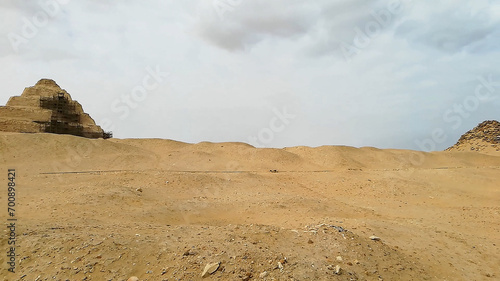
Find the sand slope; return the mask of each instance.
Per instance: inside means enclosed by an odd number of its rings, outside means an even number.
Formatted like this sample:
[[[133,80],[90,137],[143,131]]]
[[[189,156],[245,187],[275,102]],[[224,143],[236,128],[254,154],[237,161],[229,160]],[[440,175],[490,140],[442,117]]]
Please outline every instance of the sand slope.
[[[266,270],[267,276],[261,280],[391,280],[494,280],[500,278],[500,184],[500,153],[491,152],[487,155],[474,152],[422,152],[368,148],[337,147],[262,149],[239,143],[208,143],[190,144],[158,139],[87,139],[64,135],[0,133],[0,171],[15,167],[18,174],[18,261],[18,275],[7,274],[5,267],[1,268],[5,280],[36,280],[85,280],[125,280],[134,274],[142,280],[198,280],[206,263],[221,262],[221,268],[207,280],[228,280],[257,279]],[[0,247],[7,249],[6,235],[1,236]],[[0,201],[6,207],[6,195],[3,191]],[[370,241],[371,234],[380,237],[381,241]],[[341,266],[340,274],[335,274],[335,265]],[[5,255],[0,255],[0,263],[5,264]],[[283,269],[277,267],[282,261]]]

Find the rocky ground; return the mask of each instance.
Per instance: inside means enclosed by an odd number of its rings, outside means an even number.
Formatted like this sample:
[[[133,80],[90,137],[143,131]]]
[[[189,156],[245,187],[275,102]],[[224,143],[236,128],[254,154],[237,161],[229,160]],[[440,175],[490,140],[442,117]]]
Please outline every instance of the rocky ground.
[[[97,226],[93,228],[62,225],[46,228],[40,227],[38,232],[28,231],[25,236],[36,238],[27,240],[24,244],[26,250],[21,257],[21,280],[53,280],[54,275],[56,280],[125,280],[131,275],[141,276],[141,280],[198,280],[206,264],[217,263],[217,268],[208,279],[227,280],[389,280],[432,280],[431,276],[422,264],[380,241],[376,241],[361,237],[348,230],[331,225],[323,224],[305,227],[297,230],[265,225],[252,225],[203,226],[197,225],[173,226],[156,226],[149,224],[136,223],[129,226]]]

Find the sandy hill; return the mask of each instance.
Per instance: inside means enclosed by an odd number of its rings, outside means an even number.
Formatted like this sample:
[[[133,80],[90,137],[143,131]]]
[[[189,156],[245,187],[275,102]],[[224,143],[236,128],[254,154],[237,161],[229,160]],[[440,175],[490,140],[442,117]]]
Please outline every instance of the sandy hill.
[[[198,280],[207,264],[220,263],[215,271],[203,280],[497,280],[500,276],[500,208],[499,204],[500,155],[453,151],[426,153],[414,151],[325,146],[316,148],[298,147],[279,149],[258,149],[242,143],[205,143],[191,144],[159,139],[87,139],[69,135],[0,133],[0,164],[6,183],[7,169],[16,168],[17,196],[17,274],[6,272],[6,254],[0,255],[0,275],[6,280],[125,280],[134,275],[141,280]],[[0,236],[0,247],[5,253],[8,246],[7,233]],[[7,192],[1,192],[0,202],[7,202]],[[373,234],[381,240],[371,240]]]
[[[65,90],[60,88],[53,80],[47,79],[42,79],[33,86],[26,88],[23,92],[21,96],[15,96],[11,97],[5,106],[0,106],[0,131],[13,132],[33,133],[44,132],[62,134],[68,134],[92,138],[108,138],[112,135],[103,131],[88,114],[84,112],[82,106],[76,101],[72,100],[70,94]]]
[[[492,152],[496,152],[500,151],[500,122],[493,120],[491,121],[485,121],[481,123],[473,129],[469,131],[462,135],[456,144],[447,149],[449,151],[477,151],[485,153]]]

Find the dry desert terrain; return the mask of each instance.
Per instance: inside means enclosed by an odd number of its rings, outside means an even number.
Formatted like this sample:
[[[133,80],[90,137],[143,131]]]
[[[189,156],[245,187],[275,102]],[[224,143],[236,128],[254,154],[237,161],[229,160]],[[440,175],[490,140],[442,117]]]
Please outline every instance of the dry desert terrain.
[[[0,194],[2,221],[7,225],[7,169],[16,169],[16,274],[7,271],[8,230],[4,227],[0,240],[1,277],[5,280],[125,280],[135,275],[141,280],[473,280],[500,280],[500,152],[494,150],[483,152],[424,152],[336,146],[259,149],[240,143],[205,143],[191,144],[159,139],[87,139],[68,135],[7,133],[0,132],[0,173],[3,190]],[[217,263],[217,270],[204,278],[200,277],[206,264]]]

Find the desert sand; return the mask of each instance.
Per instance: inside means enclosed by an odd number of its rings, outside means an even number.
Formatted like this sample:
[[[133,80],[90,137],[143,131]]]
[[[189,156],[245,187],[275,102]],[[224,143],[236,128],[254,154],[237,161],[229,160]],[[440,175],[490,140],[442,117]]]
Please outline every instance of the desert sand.
[[[125,280],[134,275],[142,280],[500,280],[500,151],[452,151],[425,153],[413,151],[335,146],[258,149],[242,143],[206,143],[191,144],[159,139],[89,139],[73,136],[41,133],[27,134],[1,132],[0,137],[0,162],[3,187],[7,182],[7,169],[16,168],[17,262],[15,275],[7,271],[6,258],[8,229],[4,228],[0,239],[2,280]],[[7,195],[4,189],[0,194],[3,222],[7,221]],[[216,271],[204,278],[200,277],[206,264],[220,263]]]

